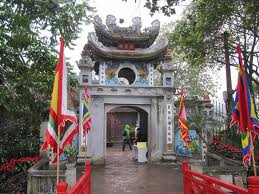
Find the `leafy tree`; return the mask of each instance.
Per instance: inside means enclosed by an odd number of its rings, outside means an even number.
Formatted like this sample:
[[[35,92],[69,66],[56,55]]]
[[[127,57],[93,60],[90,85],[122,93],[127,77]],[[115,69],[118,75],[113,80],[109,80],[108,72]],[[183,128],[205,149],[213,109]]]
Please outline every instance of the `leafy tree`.
[[[192,112],[192,113],[188,115],[188,127],[191,129],[195,129],[197,133],[197,134],[201,134],[202,133],[202,129],[205,121],[212,120],[212,118],[210,118],[207,114],[202,111],[196,111]]]
[[[173,49],[174,47],[177,53],[184,53],[184,59],[189,62],[193,66],[202,66],[211,67],[218,66],[222,67],[225,63],[223,41],[223,32],[228,31],[230,42],[230,60],[232,66],[237,66],[237,57],[234,45],[240,41],[243,49],[244,59],[250,85],[250,87],[252,82],[259,86],[259,81],[255,78],[259,76],[258,67],[259,50],[256,46],[259,40],[258,32],[259,26],[259,2],[252,0],[248,1],[238,0],[239,1],[233,0],[228,1],[220,0],[218,1],[207,0],[195,1],[186,11],[183,18],[177,24],[171,34],[170,44]]]
[[[212,77],[213,73],[212,72],[209,68],[205,67],[206,68],[200,67],[193,67],[189,65],[183,60],[181,54],[178,55],[174,53],[172,55],[172,63],[176,66],[176,70],[174,74],[174,84],[177,89],[183,88],[185,93],[185,96],[190,99],[193,99],[197,97],[201,99],[205,94],[215,95],[217,82],[213,81]],[[162,85],[161,84],[161,75],[160,71],[161,65],[155,69],[155,77],[154,81],[156,86]]]
[[[198,0],[196,1],[192,1],[185,11],[184,15],[180,21],[177,24],[171,34],[170,43],[175,53],[180,53],[184,55],[184,60],[193,66],[202,66],[210,67],[219,66],[221,67],[225,65],[223,41],[223,33],[226,32],[229,34],[230,44],[229,43],[231,65],[237,66],[237,57],[235,49],[236,43],[240,42],[243,50],[245,65],[248,75],[248,80],[251,91],[253,82],[258,88],[259,82],[257,78],[259,75],[258,67],[259,55],[259,51],[257,46],[259,39],[259,1],[255,0],[228,0],[230,1],[220,0],[216,1],[210,0]],[[184,1],[178,0],[167,1],[162,3],[161,1],[157,0],[152,1],[146,0],[146,7],[150,9],[151,14],[158,11],[162,11],[166,15],[174,14],[174,12],[168,12],[166,8],[174,9],[174,6]]]
[[[233,0],[227,1],[221,0],[217,1],[205,0],[200,1],[194,1],[186,11],[183,17],[176,25],[170,36],[171,49],[173,47],[176,53],[180,53],[184,55],[184,60],[188,62],[193,67],[222,67],[225,65],[224,32],[228,32],[229,36],[230,64],[236,67],[238,62],[235,47],[238,42],[240,42],[243,52],[245,68],[246,68],[250,90],[252,94],[253,99],[255,99],[255,90],[259,85],[258,79],[259,73],[258,69],[259,53],[258,47],[257,47],[259,39],[259,2],[251,0],[247,1],[239,0]],[[236,129],[233,127],[226,131],[226,141],[233,143],[237,141],[239,137],[236,133]],[[226,121],[226,126],[229,126],[230,120],[230,115]],[[257,87],[250,87],[253,85]]]
[[[144,7],[148,8],[150,10],[150,14],[152,15],[156,12],[161,12],[165,14],[163,15],[169,16],[176,13],[175,8],[176,7],[172,7],[177,5],[181,2],[185,0],[169,0],[165,1],[159,0],[146,0]],[[127,0],[123,0],[121,1],[126,1],[127,3]],[[136,0],[135,1],[136,3]]]
[[[206,94],[214,95],[216,91],[216,84],[212,79],[212,73],[208,68],[198,67],[193,67],[189,65],[180,58],[182,57],[178,55],[173,57],[173,62],[177,67],[177,69],[175,73],[175,87],[178,88],[183,88],[185,93],[185,96],[190,99],[196,97],[200,98],[200,99]]]
[[[17,145],[24,149],[29,149],[28,146],[37,150],[39,149],[33,142],[29,143],[31,134],[34,139],[38,136],[39,124],[48,117],[49,102],[51,95],[55,66],[57,58],[55,49],[58,43],[57,38],[62,35],[65,39],[68,46],[72,46],[81,29],[80,25],[89,23],[93,9],[89,5],[87,0],[83,0],[79,2],[72,0],[55,1],[21,0],[4,0],[0,2],[0,119],[1,137],[5,132],[10,135],[1,143],[0,154],[11,138],[19,140]],[[5,155],[0,156],[3,159]],[[21,144],[24,140],[25,144]]]

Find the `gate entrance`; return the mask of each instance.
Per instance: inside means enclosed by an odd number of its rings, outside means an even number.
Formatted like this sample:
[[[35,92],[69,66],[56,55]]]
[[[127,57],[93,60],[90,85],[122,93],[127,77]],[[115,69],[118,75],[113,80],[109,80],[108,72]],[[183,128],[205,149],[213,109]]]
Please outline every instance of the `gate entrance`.
[[[131,146],[135,145],[137,141],[146,142],[148,143],[148,113],[144,110],[138,107],[134,106],[119,106],[112,109],[106,113],[106,159],[110,160],[109,159],[109,155],[115,156],[114,152],[123,152],[122,148],[123,144],[123,131],[126,125],[128,125],[130,133],[129,132],[130,139],[129,137],[129,142]],[[117,156],[129,157],[133,155],[132,154],[121,154]],[[126,144],[125,149],[126,153],[130,149],[128,144]],[[139,133],[141,134],[137,140],[137,128],[139,128]]]

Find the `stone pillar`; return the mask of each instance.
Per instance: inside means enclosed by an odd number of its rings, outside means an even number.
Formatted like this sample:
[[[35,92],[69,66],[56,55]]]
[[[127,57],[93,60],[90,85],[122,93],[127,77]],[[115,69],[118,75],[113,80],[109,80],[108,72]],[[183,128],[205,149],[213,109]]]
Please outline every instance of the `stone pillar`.
[[[169,53],[167,53],[164,58],[164,62],[162,65],[162,83],[164,87],[168,87],[168,88],[165,93],[164,99],[164,103],[165,113],[164,111],[165,116],[165,120],[166,126],[165,124],[166,132],[166,142],[167,146],[166,147],[166,151],[173,151],[174,153],[174,101],[173,94],[174,80],[174,76],[173,72],[174,72],[176,68],[175,67],[172,63],[171,61],[171,57]]]
[[[201,141],[203,141],[202,146],[202,159],[203,161],[207,161],[206,155],[208,147],[207,149],[207,145],[211,143],[212,143],[213,139],[213,130],[216,125],[217,124],[213,121],[207,121],[202,124],[203,128],[202,129],[202,136],[204,140]],[[206,143],[204,141],[205,139]]]
[[[85,147],[85,139],[87,142],[87,136],[86,139],[83,135],[82,130],[82,112],[84,97],[84,87],[87,85],[92,85],[92,71],[94,66],[94,62],[90,59],[89,54],[90,54],[88,50],[87,49],[87,45],[86,45],[80,59],[78,66],[80,70],[80,78],[79,82],[80,88],[80,96],[79,103],[80,101],[79,114],[79,147],[78,156],[79,160],[80,160],[84,161],[85,153],[86,151],[87,153],[87,147]],[[89,95],[91,95],[90,92]]]
[[[46,138],[46,130],[48,123],[49,122],[42,122],[40,126],[40,139],[42,143],[45,142]],[[40,153],[41,158],[49,159],[50,155],[49,149],[45,150],[47,151],[41,152]],[[42,145],[43,144],[39,145],[42,146]]]
[[[204,128],[202,130],[202,139],[203,137],[202,142],[202,161],[205,162],[206,160],[207,147],[206,142],[207,144],[207,135]]]
[[[162,77],[162,85],[165,86],[174,87],[174,71],[176,71],[176,66],[173,65],[171,61],[171,57],[168,53],[168,55],[165,55],[164,59],[164,63],[162,65],[162,71],[161,75]]]
[[[92,85],[92,78],[91,73],[93,69],[94,65],[94,63],[90,58],[88,55],[88,54],[83,53],[81,56],[82,57],[79,62],[78,66],[80,70],[79,78],[80,77],[79,83],[81,85],[79,86]]]
[[[105,116],[104,107],[104,100],[101,96],[96,96],[91,98],[90,105],[92,122],[91,129],[88,135],[88,142],[87,140],[88,149],[87,153],[88,157],[91,157],[91,162],[94,164],[104,164],[105,162],[105,156],[106,144],[105,146],[106,140]]]
[[[173,99],[174,91],[174,73],[173,73],[176,69],[174,65],[172,64],[171,60],[171,56],[167,53],[164,58],[164,62],[162,65],[162,85],[167,88],[165,93],[164,100],[164,108],[165,122],[164,120],[165,125],[166,139],[166,143],[165,150],[163,158],[165,160],[174,160],[176,159],[175,154],[175,141],[174,120],[174,108],[175,110],[174,103],[174,97]]]
[[[160,118],[158,117],[162,117],[162,113],[163,114],[160,109],[161,109],[161,105],[159,105],[159,99],[157,98],[153,98],[152,100],[151,98],[150,116],[150,120],[149,135],[148,133],[150,145],[149,147],[151,148],[149,151],[151,159],[152,162],[159,161],[161,160],[163,152],[163,138],[164,136],[162,128],[163,130],[163,128],[160,123]]]
[[[67,163],[66,166],[67,170],[66,168],[65,175],[65,179],[68,184],[68,186],[69,188],[76,184],[76,172],[75,163]]]

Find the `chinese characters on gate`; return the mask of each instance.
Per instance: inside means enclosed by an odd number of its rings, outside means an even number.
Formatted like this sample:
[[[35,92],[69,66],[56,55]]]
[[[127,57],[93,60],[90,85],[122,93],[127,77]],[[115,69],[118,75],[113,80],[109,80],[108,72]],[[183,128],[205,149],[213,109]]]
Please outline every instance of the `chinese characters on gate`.
[[[172,108],[172,104],[167,104],[167,109],[166,113],[167,119],[167,139],[168,151],[173,149],[172,146],[173,141],[172,138],[173,128],[172,124],[173,126],[172,118],[173,120]]]

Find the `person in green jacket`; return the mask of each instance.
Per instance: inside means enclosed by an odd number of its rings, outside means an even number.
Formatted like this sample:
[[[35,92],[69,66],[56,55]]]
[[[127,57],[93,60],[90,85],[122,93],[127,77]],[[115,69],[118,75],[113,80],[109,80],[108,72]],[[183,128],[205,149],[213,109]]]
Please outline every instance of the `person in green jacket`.
[[[131,151],[132,149],[132,145],[131,147],[129,132],[130,134],[130,129],[129,125],[125,125],[123,132],[123,146],[122,150],[125,151],[125,145],[128,144],[130,149]]]

